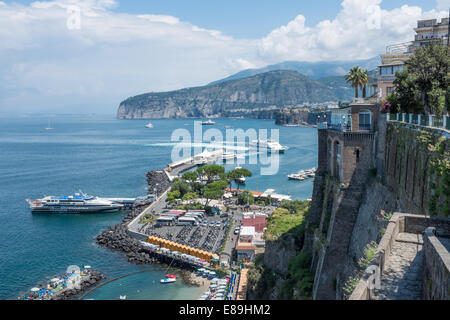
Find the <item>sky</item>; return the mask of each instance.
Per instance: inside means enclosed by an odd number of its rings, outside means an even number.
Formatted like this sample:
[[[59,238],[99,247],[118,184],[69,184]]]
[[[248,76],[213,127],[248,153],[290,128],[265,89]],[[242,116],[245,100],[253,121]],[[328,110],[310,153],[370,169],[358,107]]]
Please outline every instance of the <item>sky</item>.
[[[8,1],[2,0],[0,6],[0,113],[115,113],[120,102],[130,96],[152,91],[165,91],[206,84],[245,69],[261,67],[288,60],[309,61],[357,60],[371,58],[383,52],[386,45],[413,40],[417,19],[447,17],[450,0],[319,0],[313,1],[295,0],[230,0],[226,1],[188,0],[143,1],[133,0],[106,0]]]

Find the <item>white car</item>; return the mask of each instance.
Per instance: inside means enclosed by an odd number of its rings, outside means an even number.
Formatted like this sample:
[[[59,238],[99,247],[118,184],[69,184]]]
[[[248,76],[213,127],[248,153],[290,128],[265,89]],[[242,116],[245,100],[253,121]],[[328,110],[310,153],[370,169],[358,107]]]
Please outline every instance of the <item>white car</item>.
[[[240,228],[235,228],[234,233],[235,235],[239,234],[240,230]]]

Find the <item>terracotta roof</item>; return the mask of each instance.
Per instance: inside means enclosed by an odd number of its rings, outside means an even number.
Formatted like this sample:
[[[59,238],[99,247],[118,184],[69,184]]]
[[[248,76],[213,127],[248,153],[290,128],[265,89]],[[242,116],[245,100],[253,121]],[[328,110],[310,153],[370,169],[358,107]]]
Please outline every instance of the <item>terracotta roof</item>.
[[[254,245],[250,244],[240,244],[236,246],[236,250],[255,250],[255,249]]]
[[[263,232],[264,228],[266,227],[267,221],[266,217],[264,216],[250,216],[252,217],[242,219],[242,225],[245,226],[251,226],[255,227],[255,231],[259,233]]]

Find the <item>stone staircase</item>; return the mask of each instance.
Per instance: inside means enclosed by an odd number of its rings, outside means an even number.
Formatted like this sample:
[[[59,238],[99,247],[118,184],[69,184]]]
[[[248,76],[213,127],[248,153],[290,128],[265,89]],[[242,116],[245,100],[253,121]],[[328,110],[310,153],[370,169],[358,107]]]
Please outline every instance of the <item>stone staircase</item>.
[[[422,284],[423,262],[423,238],[421,234],[405,233],[399,233],[394,243],[386,266],[381,276],[381,288],[374,291],[378,300],[422,300]]]

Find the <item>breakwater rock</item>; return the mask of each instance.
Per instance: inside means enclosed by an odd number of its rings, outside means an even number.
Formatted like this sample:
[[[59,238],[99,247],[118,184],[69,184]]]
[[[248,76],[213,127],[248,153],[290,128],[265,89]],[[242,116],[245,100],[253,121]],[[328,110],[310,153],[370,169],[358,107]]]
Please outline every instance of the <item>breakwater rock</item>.
[[[70,300],[70,299],[79,295],[89,288],[100,282],[100,281],[106,277],[103,274],[99,272],[94,270],[90,270],[89,273],[89,277],[86,277],[88,278],[82,280],[78,288],[68,289],[67,289],[56,295],[51,298],[50,300]]]
[[[158,261],[144,251],[138,240],[130,236],[127,232],[127,224],[139,214],[143,211],[144,207],[133,208],[133,210],[123,219],[122,223],[110,227],[97,236],[96,240],[99,245],[107,247],[114,250],[123,252],[127,257],[129,262],[132,262],[137,264],[156,263]]]
[[[158,196],[164,193],[169,188],[171,184],[165,172],[161,170],[162,171],[151,171],[146,174],[149,192],[151,193],[155,192]]]

